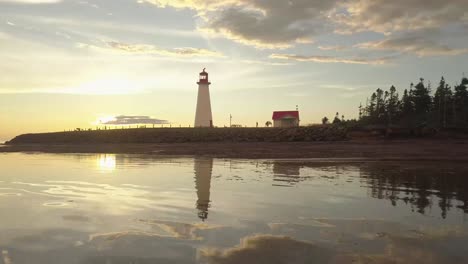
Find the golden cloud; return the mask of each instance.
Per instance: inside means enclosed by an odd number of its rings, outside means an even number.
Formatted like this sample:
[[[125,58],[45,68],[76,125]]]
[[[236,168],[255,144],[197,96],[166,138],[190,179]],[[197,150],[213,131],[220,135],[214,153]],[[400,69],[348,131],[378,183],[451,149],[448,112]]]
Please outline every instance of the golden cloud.
[[[371,58],[345,58],[329,56],[310,56],[290,54],[273,54],[268,57],[273,59],[292,60],[302,62],[330,63],[358,64],[367,64],[378,65],[387,64],[390,60],[390,58],[379,58],[375,59]]]

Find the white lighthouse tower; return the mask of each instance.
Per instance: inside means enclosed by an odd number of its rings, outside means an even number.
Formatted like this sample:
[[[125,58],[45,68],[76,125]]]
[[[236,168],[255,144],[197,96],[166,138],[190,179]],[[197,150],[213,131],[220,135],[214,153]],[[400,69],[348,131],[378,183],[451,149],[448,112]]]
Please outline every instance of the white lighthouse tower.
[[[212,116],[210,96],[209,87],[210,83],[208,77],[208,73],[203,69],[199,76],[199,82],[196,83],[199,85],[198,92],[197,104],[195,122],[195,127],[213,127],[213,121]]]

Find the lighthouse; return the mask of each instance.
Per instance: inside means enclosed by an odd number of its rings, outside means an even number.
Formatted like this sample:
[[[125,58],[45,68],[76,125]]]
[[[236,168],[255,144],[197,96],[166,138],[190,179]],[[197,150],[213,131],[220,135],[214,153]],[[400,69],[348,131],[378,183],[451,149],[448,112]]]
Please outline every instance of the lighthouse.
[[[198,90],[197,106],[196,111],[195,123],[195,127],[213,127],[213,123],[211,107],[210,94],[209,89],[210,83],[208,78],[208,74],[204,69],[199,75],[199,81],[196,83],[199,85]]]

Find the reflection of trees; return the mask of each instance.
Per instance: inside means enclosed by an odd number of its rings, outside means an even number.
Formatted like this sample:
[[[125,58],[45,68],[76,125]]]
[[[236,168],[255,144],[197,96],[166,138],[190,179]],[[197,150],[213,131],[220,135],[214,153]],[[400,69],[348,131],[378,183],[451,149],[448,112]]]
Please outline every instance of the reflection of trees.
[[[196,158],[194,161],[195,186],[197,193],[197,203],[196,207],[198,210],[198,217],[203,220],[203,221],[207,219],[208,215],[208,210],[210,206],[210,190],[212,173],[213,165],[213,158]]]
[[[370,195],[375,198],[390,200],[395,207],[397,205],[397,201],[401,201],[412,206],[418,212],[423,214],[433,206],[433,200],[437,200],[438,205],[441,209],[443,218],[447,217],[447,213],[453,206],[454,199],[462,203],[456,207],[468,214],[468,177],[468,169],[454,164],[425,164],[413,165],[404,163],[396,165],[377,163],[370,163],[361,166],[361,178],[366,183],[370,189]]]
[[[434,163],[405,163],[373,162],[354,164],[338,164],[303,162],[273,161],[274,186],[292,186],[304,181],[319,177],[334,181],[343,176],[352,175],[351,170],[358,171],[362,184],[369,189],[369,195],[374,198],[389,200],[395,207],[399,201],[411,206],[413,210],[423,214],[435,204],[441,209],[443,219],[447,216],[448,211],[454,207],[458,208],[468,213],[468,167],[451,163],[438,162]]]

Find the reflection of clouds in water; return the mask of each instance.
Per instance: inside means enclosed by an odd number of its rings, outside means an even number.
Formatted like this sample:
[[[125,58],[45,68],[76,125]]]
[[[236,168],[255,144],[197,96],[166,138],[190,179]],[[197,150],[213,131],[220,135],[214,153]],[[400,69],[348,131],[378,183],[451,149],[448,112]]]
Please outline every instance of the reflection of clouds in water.
[[[339,251],[338,260],[348,260],[340,263],[464,263],[468,262],[468,235],[463,227],[453,227],[449,229],[413,229],[403,224],[382,220],[348,219],[306,219],[303,224],[294,224],[280,223],[270,224],[271,230],[276,233],[281,233],[293,236],[297,239],[305,239],[310,240],[313,236],[317,240],[330,244]]]
[[[9,254],[8,250],[2,250],[2,255],[3,263],[6,264],[12,264],[11,259],[9,256]]]
[[[448,231],[438,234],[433,234],[427,233],[423,236],[415,234],[390,235],[382,239],[386,241],[385,249],[381,252],[373,254],[349,254],[352,258],[360,263],[402,263],[422,263],[426,264],[449,263],[468,263],[467,248],[468,239],[465,234],[458,233],[453,231]]]
[[[343,263],[407,264],[420,263],[468,263],[468,254],[467,250],[468,238],[466,233],[453,230],[439,230],[435,232],[430,231],[423,233],[414,232],[398,229],[397,224],[381,221],[374,223],[370,221],[362,221],[332,220],[325,229],[321,228],[318,234],[325,233],[321,239],[316,239],[321,243],[311,243],[296,238],[302,232],[313,232],[305,226],[285,224],[281,226],[277,224],[270,225],[275,229],[288,229],[290,233],[296,236],[266,235],[252,235],[242,238],[239,245],[225,249],[211,248],[204,248],[199,251],[199,258],[205,263],[213,264],[256,263],[285,263],[330,263],[334,264]],[[380,228],[389,224],[387,231],[398,230],[396,234],[378,232]],[[352,235],[348,234],[346,230],[350,232],[353,227],[357,227],[357,232]],[[325,234],[330,231],[330,227],[333,229],[330,234]],[[367,223],[372,227],[364,227]]]
[[[206,249],[200,250],[199,255],[202,262],[212,264],[236,264],[241,263],[245,264],[254,263],[258,264],[285,263],[329,263],[333,257],[333,251],[307,242],[295,240],[291,238],[282,236],[262,235],[255,235],[241,239],[240,245],[226,250]]]
[[[81,215],[64,215],[63,217],[62,215],[62,219],[66,221],[79,222],[90,222],[91,219],[89,217]]]
[[[52,229],[39,231],[31,230],[23,230],[20,229],[16,230],[7,230],[2,232],[2,236],[0,238],[0,248],[6,248],[10,249],[10,255],[13,260],[13,263],[29,263],[26,261],[15,261],[15,257],[17,257],[16,251],[20,250],[34,254],[53,251],[58,249],[73,248],[76,246],[77,241],[83,240],[87,240],[87,235],[81,232],[68,230],[69,229]]]
[[[444,222],[411,213],[405,208],[390,208],[394,211],[368,213],[372,207],[366,208],[366,217],[403,220],[410,215],[409,223],[415,223],[414,217],[424,225],[436,223],[452,229],[434,231],[387,221],[355,219],[316,219],[321,216],[349,216],[341,212],[337,214],[323,202],[327,196],[335,199],[345,197],[358,198],[377,204],[389,203],[368,197],[394,200],[398,206],[403,206],[403,201],[426,208],[429,199],[436,208],[439,200],[445,208],[461,206],[466,197],[464,170],[449,170],[441,174],[439,169],[432,170],[437,164],[424,169],[416,168],[408,169],[406,165],[394,164],[384,166],[380,163],[344,165],[289,162],[265,163],[238,162],[232,170],[219,161],[207,159],[185,159],[179,163],[143,171],[152,173],[144,174],[137,170],[123,171],[128,168],[159,166],[163,161],[143,160],[116,155],[118,177],[95,177],[97,155],[85,162],[91,168],[89,176],[79,172],[69,177],[66,170],[57,171],[56,177],[39,174],[45,177],[13,175],[8,181],[6,193],[22,193],[21,197],[0,196],[2,200],[10,200],[12,214],[20,212],[10,219],[11,226],[31,227],[30,218],[38,221],[33,225],[38,229],[56,228],[61,224],[69,230],[76,228],[85,232],[77,234],[62,230],[37,234],[38,230],[30,230],[19,235],[19,230],[5,238],[6,226],[1,230],[0,249],[8,249],[12,263],[74,263],[69,259],[80,259],[82,263],[193,263],[197,252],[213,263],[233,263],[245,257],[247,263],[259,263],[249,258],[272,259],[266,245],[288,249],[292,252],[298,248],[333,248],[329,263],[422,263],[464,263],[468,254],[466,233],[451,226],[459,219],[450,218]],[[301,200],[301,195],[288,197],[296,190],[271,187],[272,178],[287,180],[280,182],[307,191],[310,185],[319,188],[323,187],[324,198],[296,206]],[[261,182],[270,187],[264,191],[284,193],[285,204],[268,198],[255,200],[242,192],[251,193],[258,191],[249,186],[263,176]],[[200,223],[186,223],[194,220],[196,210],[207,214],[212,199],[215,195],[218,213],[209,221],[232,226],[211,226]],[[263,211],[251,211],[243,215],[224,201],[231,194],[225,191],[227,183],[235,198],[234,203],[245,206],[266,205],[274,217]],[[338,193],[327,193],[327,186],[345,183],[351,177],[359,194],[351,193],[348,184]],[[283,263],[307,261],[315,256],[298,253],[297,259],[290,259]],[[17,202],[25,202],[36,201],[28,205],[29,214],[21,214]],[[226,181],[236,175],[243,181],[240,189],[231,189],[235,183]],[[135,219],[177,219],[178,223],[157,220],[130,222]],[[286,215],[280,210],[291,204],[291,214]],[[91,235],[91,241],[87,232],[117,232]],[[215,175],[222,175],[220,179],[212,181],[213,167]],[[169,180],[157,182],[158,175]],[[185,178],[165,177],[180,174]],[[431,215],[439,215],[439,210],[434,210]],[[225,218],[219,216],[230,209]],[[57,207],[66,201],[67,207]],[[356,206],[367,206],[357,201]],[[385,218],[389,212],[396,215]],[[243,216],[248,220],[236,220]],[[139,181],[140,176],[148,179]],[[277,259],[284,261],[281,254]],[[54,207],[44,207],[44,203]],[[10,214],[5,214],[7,221]]]
[[[217,228],[221,228],[219,226],[209,225],[200,223],[192,224],[180,223],[167,221],[147,220],[140,220],[140,222],[151,225],[151,226],[160,228],[162,230],[167,234],[172,237],[181,239],[194,240],[203,240],[196,232],[203,230],[208,230]]]
[[[463,230],[451,229],[434,229],[415,232],[393,222],[335,219],[304,220],[304,224],[265,224],[264,234],[258,234],[260,222],[240,227],[219,227],[202,224],[189,224],[164,221],[141,221],[156,227],[162,227],[169,235],[159,234],[156,229],[149,231],[130,230],[120,232],[89,234],[82,232],[72,232],[62,229],[50,230],[37,233],[14,231],[5,233],[0,239],[0,248],[8,248],[13,263],[57,264],[62,263],[194,263],[195,259],[203,263],[214,264],[261,263],[330,263],[334,264],[343,263],[466,263],[468,254],[466,249],[468,238]],[[223,245],[226,233],[237,234],[237,240],[228,245]],[[215,239],[211,245],[207,245],[206,241]],[[70,260],[81,260],[76,262]]]
[[[174,205],[171,207],[157,204],[159,196],[153,193],[150,189],[146,189],[126,186],[121,186],[106,184],[98,184],[85,182],[71,181],[47,181],[41,184],[36,183],[14,182],[13,184],[27,188],[29,193],[33,193],[37,195],[42,195],[62,199],[73,199],[82,202],[88,202],[94,204],[97,202],[100,207],[108,213],[117,214],[125,214],[129,211],[133,211],[150,208],[167,211],[176,210]],[[69,205],[61,201],[48,201],[42,205],[48,206]]]
[[[22,196],[22,194],[20,193],[0,193],[0,196]]]
[[[110,262],[105,260],[114,260],[110,263],[141,263],[136,260],[146,260],[150,259],[154,262],[142,262],[145,263],[192,263],[196,255],[196,249],[192,246],[177,238],[161,236],[157,234],[149,232],[133,231],[120,232],[105,234],[99,234],[91,235],[89,240],[84,246],[94,251],[87,256],[95,256],[98,251],[100,256],[107,256],[104,258],[100,258],[101,262],[96,262],[96,259],[92,257],[83,263],[108,263]]]

